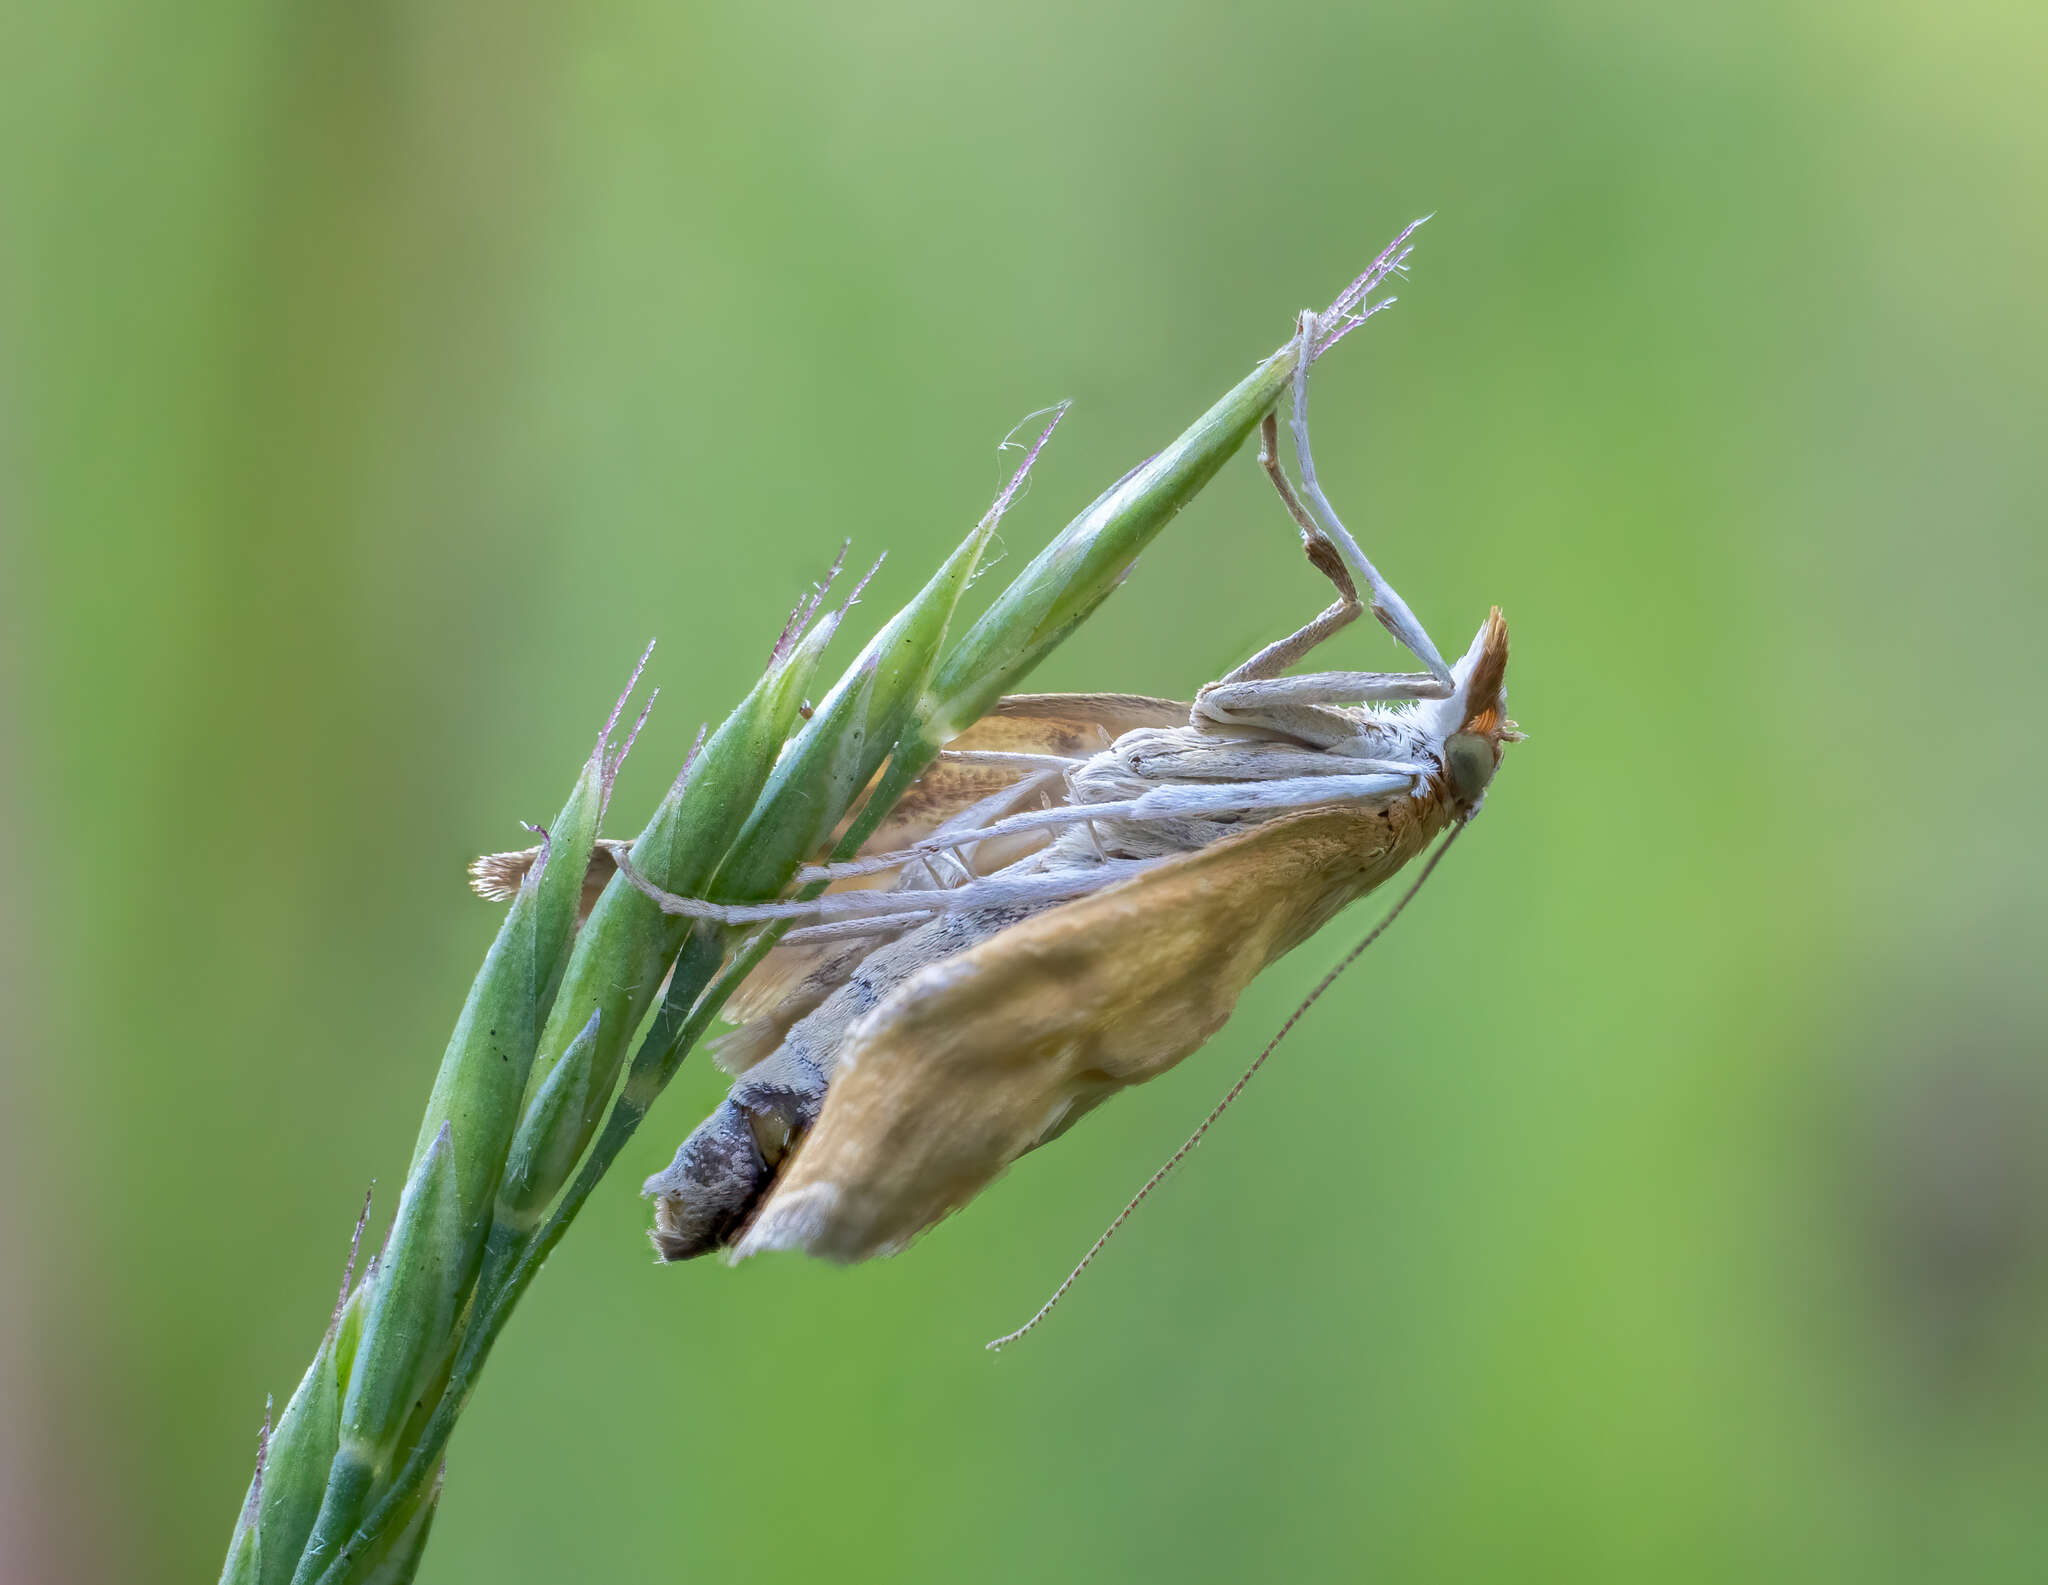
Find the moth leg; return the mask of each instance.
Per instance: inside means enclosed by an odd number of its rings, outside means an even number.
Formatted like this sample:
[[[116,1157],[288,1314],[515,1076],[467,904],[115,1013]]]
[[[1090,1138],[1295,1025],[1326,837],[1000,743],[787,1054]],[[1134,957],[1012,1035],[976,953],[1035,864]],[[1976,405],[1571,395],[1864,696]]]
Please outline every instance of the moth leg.
[[[1323,706],[1373,701],[1449,697],[1452,677],[1422,627],[1344,529],[1317,483],[1307,429],[1307,372],[1319,326],[1310,314],[1301,323],[1302,350],[1295,374],[1293,433],[1306,491],[1325,521],[1319,523],[1290,484],[1278,458],[1277,419],[1269,413],[1262,423],[1260,462],[1301,532],[1305,555],[1335,586],[1339,599],[1300,630],[1265,648],[1197,695],[1192,718],[1223,724],[1265,726],[1328,745],[1356,736],[1356,722]],[[1330,673],[1285,680],[1281,674],[1347,625],[1363,609],[1345,552],[1372,588],[1374,616],[1430,669],[1422,674]],[[1284,682],[1294,686],[1268,690],[1257,685]]]
[[[1131,861],[1114,857],[1101,840],[1107,833],[1113,846],[1133,829],[1184,826],[1189,820],[1219,820],[1233,824],[1236,817],[1325,805],[1358,804],[1373,806],[1409,792],[1436,767],[1412,761],[1361,759],[1345,761],[1346,770],[1228,782],[1178,782],[1161,784],[1136,797],[1093,804],[1075,804],[1009,817],[962,840],[981,840],[1035,832],[1071,831],[1098,865],[1082,871],[1056,870],[1039,883],[1063,886]],[[957,907],[953,899],[963,893],[978,901],[1001,895],[996,882],[980,882],[957,888],[941,901],[928,893],[920,894],[924,908]],[[1027,882],[1014,883],[1020,896]]]
[[[799,884],[846,879],[882,873],[911,862],[933,851],[952,847],[964,840],[960,833],[972,832],[1009,812],[1027,798],[1048,791],[1055,782],[1064,781],[1073,762],[1062,760],[1035,770],[947,819],[914,847],[835,863],[803,866],[795,877]]]
[[[1197,694],[1197,708],[1207,719],[1234,724],[1261,725],[1283,723],[1274,716],[1305,706],[1405,700],[1436,700],[1451,697],[1456,686],[1448,676],[1440,679],[1428,674],[1397,674],[1358,672],[1323,672],[1297,676],[1241,681],[1226,680],[1206,686]]]
[[[891,919],[851,920],[796,928],[786,932],[779,940],[782,945],[808,945],[826,941],[882,937],[900,935],[906,929],[929,921],[930,915]]]
[[[1145,861],[1113,859],[1099,865],[1041,873],[1034,868],[1040,855],[1032,855],[997,873],[953,888],[903,890],[854,890],[805,899],[755,904],[729,904],[681,896],[654,885],[626,860],[620,870],[633,885],[670,916],[701,919],[732,926],[745,926],[786,920],[818,923],[855,918],[883,918],[938,913],[946,916],[970,907],[1038,906],[1082,896],[1123,879],[1145,867]]]
[[[1434,768],[1417,762],[1385,760],[1344,761],[1346,769],[1296,777],[1273,777],[1232,782],[1165,783],[1133,798],[1093,804],[1074,804],[1010,817],[966,839],[975,840],[1064,827],[1081,827],[1088,840],[1099,847],[1098,822],[1112,831],[1120,825],[1143,825],[1179,821],[1192,815],[1233,813],[1369,800],[1409,786]]]
[[[939,756],[944,761],[987,766],[993,768],[1011,768],[1023,771],[1062,770],[1085,763],[1085,759],[1058,755],[1023,752],[944,749]]]
[[[1353,726],[1338,717],[1321,715],[1316,707],[1364,702],[1448,698],[1455,689],[1451,673],[1419,621],[1365,555],[1336,514],[1317,480],[1308,427],[1308,378],[1322,326],[1316,315],[1306,312],[1298,325],[1300,348],[1293,380],[1291,429],[1301,473],[1300,496],[1289,484],[1277,457],[1277,420],[1269,413],[1261,428],[1261,463],[1301,531],[1308,559],[1338,588],[1339,600],[1302,629],[1266,648],[1197,695],[1194,717],[1220,723],[1270,726],[1308,737],[1353,735]],[[1424,674],[1330,672],[1289,679],[1280,674],[1354,619],[1361,604],[1351,573],[1361,576],[1371,592],[1370,609],[1383,626],[1424,664]]]
[[[1340,520],[1318,482],[1309,436],[1308,417],[1308,378],[1322,327],[1319,317],[1310,311],[1300,321],[1301,344],[1293,378],[1291,430],[1301,474],[1301,492],[1319,525],[1352,571],[1361,576],[1369,588],[1373,614],[1396,640],[1410,650],[1445,691],[1428,697],[1447,697],[1451,688],[1451,673],[1420,622],[1390,584],[1381,575]]]
[[[1277,676],[1356,619],[1364,607],[1338,550],[1302,506],[1278,459],[1277,418],[1269,412],[1262,422],[1259,461],[1301,533],[1303,550],[1312,566],[1332,583],[1339,595],[1336,601],[1298,631],[1258,651],[1223,680],[1236,681]]]

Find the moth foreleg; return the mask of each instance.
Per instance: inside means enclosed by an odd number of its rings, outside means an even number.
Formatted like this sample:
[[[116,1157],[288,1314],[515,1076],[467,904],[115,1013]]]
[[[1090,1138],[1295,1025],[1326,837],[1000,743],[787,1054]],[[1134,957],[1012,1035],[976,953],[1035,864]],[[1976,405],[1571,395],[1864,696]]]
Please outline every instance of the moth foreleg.
[[[1297,631],[1261,649],[1220,681],[1227,683],[1275,677],[1300,660],[1311,651],[1354,620],[1362,608],[1354,601],[1334,603]],[[1198,701],[1196,715],[1201,715]]]
[[[1160,785],[1132,798],[1100,803],[1070,805],[1009,817],[977,833],[966,833],[962,841],[984,840],[1080,826],[1095,855],[1109,865],[1130,862],[1105,858],[1099,838],[1105,832],[1113,838],[1120,829],[1173,826],[1191,819],[1218,818],[1336,804],[1377,804],[1412,790],[1435,766],[1409,761],[1362,759],[1345,763],[1345,769],[1295,777],[1256,778],[1225,782],[1179,782]],[[977,901],[995,896],[991,882],[977,882],[946,894],[948,907],[958,895]],[[1037,879],[1038,885],[1062,885],[1062,877],[1094,873],[1086,868],[1080,871],[1056,870]],[[932,906],[931,894],[924,893],[924,906]]]
[[[1208,719],[1236,725],[1268,725],[1267,714],[1307,706],[1402,700],[1435,700],[1450,697],[1455,688],[1451,680],[1427,674],[1394,674],[1359,672],[1324,672],[1296,676],[1237,681],[1227,680],[1209,685],[1197,694],[1196,711]]]
[[[1374,800],[1409,788],[1432,767],[1402,761],[1358,761],[1351,772],[1215,783],[1176,783],[1159,786],[1134,798],[1099,804],[1073,805],[1011,817],[989,828],[983,835],[993,837],[1084,823],[1109,827],[1175,822],[1196,815],[1216,815]]]
[[[1040,767],[947,819],[912,848],[866,854],[853,860],[801,867],[795,878],[800,885],[857,878],[883,873],[953,847],[966,840],[961,833],[971,833],[1006,814],[1031,797],[1048,792],[1053,785],[1064,780],[1073,765],[1084,763],[1055,756],[1030,756]],[[934,885],[946,885],[935,872],[930,872]],[[994,755],[990,758],[1019,759],[1027,756]]]
[[[1263,648],[1223,679],[1228,682],[1277,676],[1356,619],[1364,607],[1338,549],[1305,510],[1279,462],[1276,419],[1270,412],[1262,422],[1260,463],[1301,532],[1303,548],[1310,563],[1330,581],[1338,593],[1338,600],[1293,634]]]
[[[1402,769],[1354,775],[1330,775],[1229,784],[1183,784],[1159,788],[1138,800],[1141,820],[1160,822],[1241,814],[1274,813],[1328,805],[1377,806],[1411,791],[1425,766],[1407,766]]]
[[[925,914],[882,919],[848,920],[791,929],[779,938],[778,945],[801,946],[839,940],[867,938],[877,939],[901,934],[904,930],[928,922],[935,915]]]
[[[1301,320],[1299,354],[1293,377],[1291,431],[1301,475],[1301,492],[1319,525],[1351,570],[1363,578],[1369,588],[1373,613],[1390,634],[1414,654],[1446,691],[1435,695],[1395,695],[1386,697],[1448,697],[1452,677],[1429,635],[1401,597],[1381,575],[1339,519],[1318,481],[1309,438],[1308,413],[1309,372],[1322,329],[1318,316],[1308,312]]]

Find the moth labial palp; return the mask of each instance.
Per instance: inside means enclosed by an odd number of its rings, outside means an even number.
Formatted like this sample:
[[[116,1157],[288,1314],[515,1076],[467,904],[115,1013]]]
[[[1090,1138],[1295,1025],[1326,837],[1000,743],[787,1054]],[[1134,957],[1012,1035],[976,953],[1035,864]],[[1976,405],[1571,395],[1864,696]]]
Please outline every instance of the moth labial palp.
[[[1506,627],[1496,607],[1457,663],[1446,665],[1420,623],[1342,524],[1317,478],[1307,425],[1309,364],[1354,322],[1341,308],[1300,319],[1290,422],[1301,488],[1281,465],[1275,414],[1262,422],[1260,460],[1334,600],[1312,619],[1198,692],[1192,705],[1118,694],[1012,696],[953,740],[857,859],[803,870],[799,882],[830,884],[817,898],[732,907],[659,892],[620,859],[621,870],[668,911],[739,927],[786,921],[796,927],[728,1005],[740,1027],[715,1044],[720,1061],[739,1075],[726,1099],[643,1189],[656,1203],[654,1241],[664,1259],[793,1248],[845,1262],[893,1251],[972,1197],[1021,1154],[1058,1136],[1111,1094],[1167,1071],[1217,1032],[1251,978],[1478,811],[1514,727],[1505,714]],[[1418,671],[1292,671],[1367,610],[1416,658]]]

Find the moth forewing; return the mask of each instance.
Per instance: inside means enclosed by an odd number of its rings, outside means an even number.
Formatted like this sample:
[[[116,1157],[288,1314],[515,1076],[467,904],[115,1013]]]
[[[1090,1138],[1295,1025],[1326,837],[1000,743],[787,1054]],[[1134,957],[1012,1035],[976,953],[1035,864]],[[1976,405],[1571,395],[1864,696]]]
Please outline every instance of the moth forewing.
[[[1169,1070],[1216,1033],[1255,974],[1414,857],[1446,821],[1442,800],[1407,800],[1382,810],[1328,809],[1277,819],[1010,927],[972,949],[920,972],[852,1030],[822,1116],[736,1249],[736,1256],[792,1247],[846,1262],[892,1251],[970,1198],[1017,1158],[1114,1093]]]

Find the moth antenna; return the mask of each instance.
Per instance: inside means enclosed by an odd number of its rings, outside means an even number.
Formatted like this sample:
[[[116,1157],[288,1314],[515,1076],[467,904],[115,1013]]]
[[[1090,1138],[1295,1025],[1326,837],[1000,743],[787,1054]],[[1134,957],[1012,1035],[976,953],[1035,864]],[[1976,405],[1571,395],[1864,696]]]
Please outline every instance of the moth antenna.
[[[1469,822],[1462,819],[1426,862],[1417,877],[1384,918],[1327,973],[1302,1000],[1246,1070],[1187,1139],[1139,1188],[1042,1306],[1020,1327],[984,1345],[993,1353],[1023,1337],[1043,1322],[1149,1194],[1187,1157],[1240,1094],[1304,1015],[1387,929],[1415,897]]]

